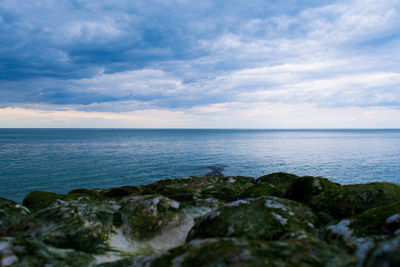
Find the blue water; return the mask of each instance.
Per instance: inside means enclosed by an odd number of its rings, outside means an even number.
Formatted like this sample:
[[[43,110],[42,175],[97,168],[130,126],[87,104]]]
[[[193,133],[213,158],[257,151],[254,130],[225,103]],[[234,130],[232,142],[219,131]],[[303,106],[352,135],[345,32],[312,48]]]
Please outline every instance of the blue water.
[[[0,196],[19,201],[29,192],[35,190],[46,190],[63,193],[75,188],[107,188],[125,185],[136,185],[149,183],[162,179],[175,177],[200,176],[210,171],[207,166],[214,164],[224,165],[224,175],[240,175],[256,177],[273,172],[283,171],[303,175],[323,176],[343,184],[385,181],[400,183],[400,130],[149,130],[101,129],[0,129]]]

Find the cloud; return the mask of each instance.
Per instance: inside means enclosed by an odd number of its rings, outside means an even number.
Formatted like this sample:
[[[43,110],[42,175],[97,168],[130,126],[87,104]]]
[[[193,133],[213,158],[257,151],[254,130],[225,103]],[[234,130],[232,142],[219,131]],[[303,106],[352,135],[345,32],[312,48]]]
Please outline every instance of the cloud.
[[[187,1],[183,0],[153,1],[100,1],[61,0],[56,2],[3,0],[0,4],[0,34],[9,38],[0,38],[0,107],[31,110],[59,111],[80,114],[115,114],[118,122],[119,115],[150,110],[184,115],[187,125],[207,125],[206,120],[214,121],[212,114],[216,115],[216,127],[235,126],[233,119],[240,118],[242,127],[253,127],[258,119],[264,128],[276,125],[264,123],[262,117],[247,117],[246,114],[263,114],[275,108],[277,116],[291,122],[297,128],[296,119],[288,120],[283,109],[288,108],[289,114],[309,125],[315,125],[299,112],[312,116],[313,112],[321,112],[335,124],[339,117],[331,115],[325,108],[342,115],[342,125],[353,125],[346,122],[349,111],[364,115],[373,110],[374,114],[395,114],[400,107],[400,4],[393,0],[374,1],[370,0],[334,1],[252,1],[248,3],[241,1]],[[297,112],[289,113],[297,105],[303,108]],[[227,109],[233,116],[221,117]],[[151,120],[155,127],[165,123]],[[325,125],[322,118],[315,118],[321,125]],[[391,126],[400,126],[394,118]],[[374,121],[378,125],[391,125]],[[364,124],[371,125],[372,119]],[[112,119],[105,119],[112,125]],[[189,124],[189,118],[195,121]]]

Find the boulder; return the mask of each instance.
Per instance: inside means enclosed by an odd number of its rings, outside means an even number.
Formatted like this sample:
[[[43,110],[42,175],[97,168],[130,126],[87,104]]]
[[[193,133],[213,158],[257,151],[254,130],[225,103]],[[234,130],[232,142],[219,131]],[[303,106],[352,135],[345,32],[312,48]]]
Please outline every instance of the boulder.
[[[163,253],[145,257],[134,257],[128,258],[112,263],[101,265],[104,266],[187,266],[217,266],[221,267],[226,266],[338,266],[352,263],[349,259],[336,254],[330,247],[319,240],[315,239],[295,239],[278,242],[269,242],[257,240],[253,240],[232,238],[213,238],[209,239],[199,239],[193,240],[186,244]]]
[[[70,266],[74,267],[89,266],[93,265],[94,259],[93,255],[71,249],[61,249],[49,246],[42,242],[34,239],[26,239],[6,237],[0,239],[0,258],[1,266],[31,267],[42,266]]]
[[[317,195],[309,199],[306,202],[311,208],[317,211],[324,211],[336,218],[344,218],[353,216],[367,210],[381,206],[387,205],[400,200],[400,185],[389,183],[375,183],[351,185],[326,187]]]
[[[17,203],[13,201],[2,198],[0,198],[0,236],[2,236],[6,235],[16,227],[30,212],[26,207],[22,206]]]
[[[124,234],[134,240],[139,239],[139,240],[148,239],[160,234],[160,232],[179,226],[183,221],[184,215],[180,206],[180,203],[162,196],[149,195],[145,196],[130,196],[121,200],[121,207],[119,211],[121,218],[121,225]]]
[[[47,244],[61,248],[70,248],[87,252],[94,252],[103,251],[107,249],[106,241],[113,230],[113,215],[118,207],[115,203],[101,202],[96,202],[85,199],[79,200],[74,200],[68,201],[58,200],[52,203],[49,207],[41,209],[27,217],[24,222],[22,228],[22,235],[26,238],[32,238],[40,240]]]
[[[199,219],[188,235],[188,240],[201,238],[222,237],[244,237],[253,239],[270,240],[277,240],[286,235],[290,236],[300,232],[303,233],[315,233],[316,229],[317,219],[312,210],[303,204],[289,200],[275,197],[261,197],[254,199],[244,199],[229,203]]]

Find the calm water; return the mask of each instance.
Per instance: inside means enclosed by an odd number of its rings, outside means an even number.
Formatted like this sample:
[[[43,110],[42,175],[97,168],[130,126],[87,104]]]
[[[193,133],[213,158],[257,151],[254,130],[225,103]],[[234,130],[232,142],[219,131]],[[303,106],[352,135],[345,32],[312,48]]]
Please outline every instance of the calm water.
[[[342,184],[384,181],[400,183],[400,130],[134,130],[80,129],[0,129],[0,196],[19,201],[32,190],[47,190],[64,193],[75,188],[106,188],[124,185],[134,185],[150,183],[160,179],[176,177],[199,176],[211,171],[206,167],[216,163],[225,166],[223,173],[227,175],[241,175],[257,177],[272,172],[283,171],[303,175],[323,176]]]

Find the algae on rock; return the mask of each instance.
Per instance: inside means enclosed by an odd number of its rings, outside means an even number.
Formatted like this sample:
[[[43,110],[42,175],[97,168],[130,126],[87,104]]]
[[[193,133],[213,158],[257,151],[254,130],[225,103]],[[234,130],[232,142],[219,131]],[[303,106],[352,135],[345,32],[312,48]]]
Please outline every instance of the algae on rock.
[[[163,180],[146,185],[101,189],[76,189],[66,194],[38,191],[32,192],[25,197],[22,205],[0,198],[0,266],[200,266],[394,266],[399,264],[400,204],[400,185],[388,183],[375,183],[355,185],[340,185],[321,177],[299,176],[281,172],[267,175],[254,179],[250,177],[214,175]]]

